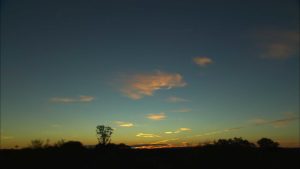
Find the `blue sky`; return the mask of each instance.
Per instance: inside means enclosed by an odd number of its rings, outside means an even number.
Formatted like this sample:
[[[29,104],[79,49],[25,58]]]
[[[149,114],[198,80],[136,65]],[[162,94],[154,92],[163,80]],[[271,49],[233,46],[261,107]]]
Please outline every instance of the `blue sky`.
[[[1,8],[1,139],[3,148],[18,145],[25,146],[34,138],[49,139],[54,142],[59,139],[79,140],[86,144],[96,144],[95,129],[96,125],[103,124],[116,128],[112,139],[114,143],[139,144],[161,142],[169,145],[194,144],[219,138],[239,136],[254,141],[262,137],[270,137],[285,146],[299,146],[299,2],[295,0],[251,1],[129,1],[2,1]]]

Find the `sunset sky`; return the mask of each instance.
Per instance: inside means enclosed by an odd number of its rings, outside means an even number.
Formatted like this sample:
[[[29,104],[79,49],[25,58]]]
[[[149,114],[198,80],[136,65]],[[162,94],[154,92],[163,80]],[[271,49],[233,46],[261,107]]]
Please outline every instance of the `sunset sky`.
[[[1,7],[1,147],[28,146],[32,139],[50,139],[52,144],[60,139],[81,141],[85,145],[97,144],[96,126],[101,124],[110,126],[115,129],[112,138],[112,143],[124,143],[129,145],[146,144],[165,144],[175,146],[194,145],[220,138],[242,137],[254,142],[263,137],[267,137],[279,142],[283,146],[299,146],[299,4],[299,0],[253,0],[249,1],[231,0],[203,0],[199,1],[185,0],[101,0],[73,1],[50,0],[46,1],[34,0],[3,0]]]

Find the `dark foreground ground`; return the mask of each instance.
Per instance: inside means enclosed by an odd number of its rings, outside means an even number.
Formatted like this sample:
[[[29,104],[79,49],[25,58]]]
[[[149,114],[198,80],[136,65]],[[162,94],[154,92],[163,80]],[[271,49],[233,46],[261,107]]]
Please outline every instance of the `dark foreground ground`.
[[[249,149],[239,149],[207,148],[176,148],[172,149],[154,149],[150,150],[126,149],[41,149],[5,150],[1,150],[1,158],[0,169],[54,169],[58,168],[67,169],[98,169],[105,168],[109,169],[113,168],[124,169],[191,169],[197,168],[210,169],[235,168],[244,169],[295,169],[300,167],[300,149],[288,149],[262,150],[257,148]]]

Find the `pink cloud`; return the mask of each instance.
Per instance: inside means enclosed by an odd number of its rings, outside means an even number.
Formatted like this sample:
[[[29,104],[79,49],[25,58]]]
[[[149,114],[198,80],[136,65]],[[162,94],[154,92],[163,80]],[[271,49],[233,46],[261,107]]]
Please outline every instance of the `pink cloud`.
[[[156,71],[158,72],[147,74],[138,74],[128,78],[125,87],[122,88],[121,91],[125,95],[130,98],[135,100],[140,99],[145,96],[152,96],[155,91],[163,89],[171,89],[177,87],[183,87],[187,84],[184,82],[183,78],[180,74],[176,73],[167,73],[159,71]]]

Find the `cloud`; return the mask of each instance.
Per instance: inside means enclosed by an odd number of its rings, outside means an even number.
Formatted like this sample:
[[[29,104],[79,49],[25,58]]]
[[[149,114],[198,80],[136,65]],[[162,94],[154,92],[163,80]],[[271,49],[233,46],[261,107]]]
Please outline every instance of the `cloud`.
[[[4,136],[6,135],[2,136],[2,139],[5,140],[9,140],[14,139],[14,136]]]
[[[181,128],[178,130],[183,131],[190,131],[192,129],[188,128]]]
[[[159,144],[168,142],[173,141],[179,140],[179,138],[175,138],[171,139],[168,139],[157,141],[150,144]]]
[[[195,63],[200,66],[203,67],[207,66],[208,65],[213,63],[213,60],[211,58],[205,57],[196,57],[193,59],[194,63]]]
[[[243,126],[239,126],[241,127],[236,127],[225,129],[224,132],[227,132],[235,130],[239,130],[245,127]]]
[[[82,102],[90,102],[94,100],[94,97],[92,96],[80,96],[79,101]]]
[[[184,147],[188,147],[192,145],[191,144],[187,142],[181,142],[181,143]]]
[[[86,102],[90,102],[94,100],[94,97],[92,96],[79,96],[79,98],[71,97],[55,97],[50,99],[51,102],[58,103],[76,103],[83,102],[81,103]]]
[[[147,74],[138,74],[128,78],[125,87],[123,87],[120,91],[128,97],[132,99],[136,100],[140,99],[145,96],[152,96],[153,94],[156,90],[167,89],[171,89],[177,87],[183,87],[187,84],[184,82],[183,78],[180,74],[176,73],[167,73],[159,71],[156,71],[158,72]]]
[[[184,102],[188,102],[189,100],[182,98],[174,96],[172,96],[168,98],[167,97],[166,101],[172,103]]]
[[[158,135],[152,134],[140,133],[139,133],[135,136],[140,137],[148,138],[161,137]]]
[[[267,120],[259,118],[251,120],[250,121],[252,124],[257,125],[271,125],[276,128],[284,127],[288,125],[291,122],[297,120],[299,120],[299,117],[287,117],[289,118],[285,118],[274,120]]]
[[[51,102],[60,103],[72,103],[76,102],[76,99],[70,98],[63,97],[65,98],[63,98],[59,97],[55,97],[50,99]]]
[[[297,115],[295,113],[291,112],[283,112],[282,114],[286,117],[296,117]]]
[[[169,131],[163,132],[166,134],[174,134],[186,131],[191,131],[191,129],[189,128],[179,128],[178,130],[174,131]]]
[[[281,127],[285,126],[291,122],[300,119],[298,115],[298,117],[295,117],[294,113],[284,113],[289,117],[275,120],[271,120],[259,119],[259,118],[251,120],[251,124],[229,128],[222,129],[218,130],[205,132],[200,134],[189,136],[184,137],[176,138],[176,140],[179,139],[179,140],[191,138],[207,136],[215,135],[225,133],[234,131],[239,130],[250,127],[264,125],[271,125],[274,127]],[[179,130],[173,131],[168,131],[164,133],[166,134],[170,134],[179,133],[182,131],[189,131],[189,128],[180,128]],[[167,139],[169,140],[163,140],[155,142],[156,143],[165,143],[173,140],[171,139]]]
[[[297,120],[299,120],[299,117],[291,117],[293,118],[289,118],[276,120],[271,121],[270,124],[274,125],[272,126],[274,127],[278,127],[276,128],[280,127],[284,127],[290,123],[291,122]]]
[[[170,134],[175,133],[171,131],[167,131],[167,132],[164,133],[166,134]]]
[[[155,120],[162,120],[166,118],[165,114],[162,112],[161,113],[155,114],[148,114],[147,117],[148,119]]]
[[[260,42],[259,46],[261,47],[262,52],[260,56],[263,58],[272,59],[285,59],[290,57],[295,54],[298,55],[299,51],[299,31],[264,31],[257,33],[258,39]]]
[[[228,132],[236,130],[239,130],[245,127],[243,126],[238,126],[240,127],[235,127],[231,128],[223,129],[207,132],[200,134],[189,136],[177,138],[172,139],[168,139],[155,142],[153,143],[164,143],[175,140],[179,140],[191,138],[207,136],[219,134]],[[171,134],[178,133],[184,131],[189,131],[192,129],[186,128],[181,128],[178,130],[174,131],[164,132],[167,134]]]
[[[186,108],[182,108],[184,109],[172,110],[168,112],[179,113],[183,113],[190,112],[193,110]]]
[[[265,124],[268,122],[266,120],[257,118],[252,120],[251,121],[251,122],[257,125]]]
[[[162,148],[169,148],[173,146],[169,144],[139,144],[137,145],[132,145],[131,147],[135,148],[136,149],[147,149]]]
[[[213,131],[207,132],[200,134],[198,134],[190,137],[199,137],[206,136],[215,135],[228,132],[236,130],[239,130],[245,128],[245,126],[238,126],[240,127],[235,127],[231,128],[223,129]]]
[[[132,123],[128,122],[116,121],[115,123],[119,125],[121,127],[132,127],[135,125]]]

